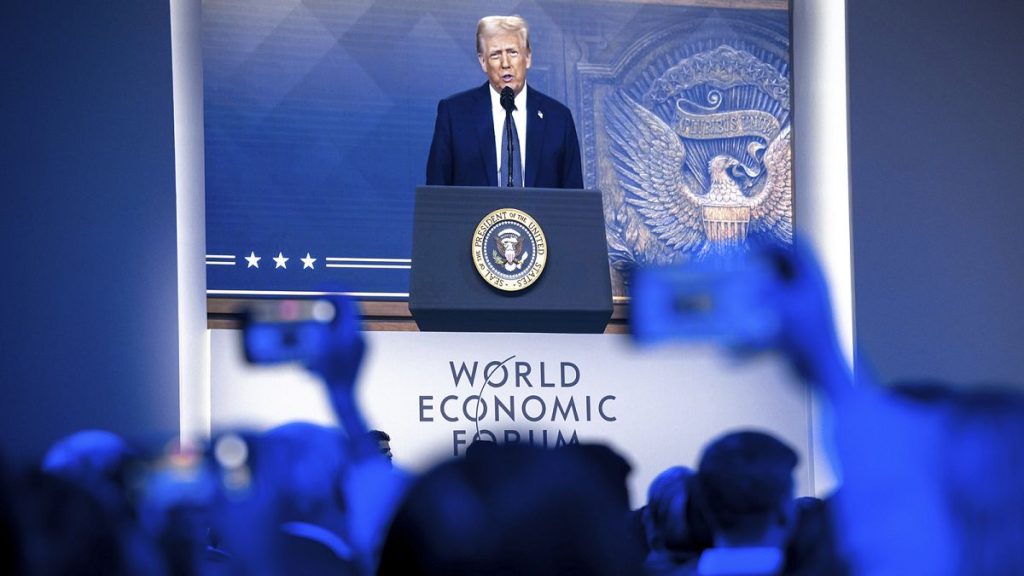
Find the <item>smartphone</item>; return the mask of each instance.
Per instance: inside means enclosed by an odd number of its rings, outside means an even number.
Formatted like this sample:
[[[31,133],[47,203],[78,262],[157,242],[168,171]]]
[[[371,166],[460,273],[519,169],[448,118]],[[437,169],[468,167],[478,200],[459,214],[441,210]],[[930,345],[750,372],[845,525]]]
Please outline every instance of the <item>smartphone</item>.
[[[309,361],[323,355],[331,340],[331,325],[336,319],[338,311],[332,302],[325,300],[261,300],[249,304],[244,315],[243,330],[244,352],[247,361],[254,364],[271,364]]]
[[[775,271],[767,258],[754,255],[725,262],[712,259],[669,266],[640,268],[634,273],[631,288],[631,334],[639,343],[653,343],[670,340],[712,341],[725,344],[766,343],[778,334],[780,318],[773,304],[773,293],[780,288]]]

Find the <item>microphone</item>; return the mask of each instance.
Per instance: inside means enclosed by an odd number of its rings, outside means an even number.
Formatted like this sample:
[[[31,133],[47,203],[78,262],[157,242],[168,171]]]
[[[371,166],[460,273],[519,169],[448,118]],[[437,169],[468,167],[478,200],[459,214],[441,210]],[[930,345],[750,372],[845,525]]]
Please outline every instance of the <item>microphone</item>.
[[[500,93],[500,104],[507,112],[511,112],[516,109],[514,102],[514,94],[511,87],[506,86]]]
[[[508,163],[506,186],[511,188],[514,184],[513,156],[514,152],[513,137],[513,126],[512,111],[515,110],[514,95],[513,91],[511,87],[505,86],[500,93],[500,104],[506,112],[506,123],[507,143],[506,142]]]

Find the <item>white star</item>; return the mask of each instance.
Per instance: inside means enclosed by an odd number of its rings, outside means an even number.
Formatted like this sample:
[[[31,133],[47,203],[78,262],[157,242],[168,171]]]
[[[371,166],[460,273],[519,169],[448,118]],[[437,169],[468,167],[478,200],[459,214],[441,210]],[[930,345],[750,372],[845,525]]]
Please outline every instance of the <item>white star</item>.
[[[314,263],[317,259],[312,257],[308,251],[306,257],[299,260],[303,261],[303,269],[309,268],[310,269],[314,269]]]
[[[278,256],[272,259],[276,262],[275,269],[280,268],[287,268],[286,263],[290,258],[285,257],[282,252],[279,252]]]
[[[537,113],[539,118],[542,119],[544,118],[543,112],[539,110],[538,111]]]
[[[261,257],[255,255],[254,251],[251,251],[250,255],[244,258],[248,263],[247,268],[259,268],[259,262]]]

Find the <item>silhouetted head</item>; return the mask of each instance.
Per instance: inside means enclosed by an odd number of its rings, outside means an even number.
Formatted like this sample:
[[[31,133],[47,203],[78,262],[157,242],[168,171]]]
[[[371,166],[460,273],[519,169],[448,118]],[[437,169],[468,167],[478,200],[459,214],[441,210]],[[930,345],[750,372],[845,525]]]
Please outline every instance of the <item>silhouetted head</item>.
[[[834,524],[827,501],[812,497],[803,497],[795,499],[796,520],[790,541],[786,547],[784,573],[788,576],[815,576],[819,575],[844,576],[850,572],[838,548]]]
[[[499,448],[499,446],[496,442],[482,439],[476,439],[465,449],[465,458],[476,458],[480,453],[484,453],[490,450]]]
[[[379,574],[436,574],[440,575],[517,574],[546,575],[577,574],[633,574],[640,566],[629,566],[632,555],[622,549],[627,545],[625,515],[628,510],[624,473],[630,468],[621,457],[605,447],[571,447],[549,450],[517,445],[506,445],[476,452],[473,457],[448,461],[428,472],[412,487],[393,521],[383,551]]]
[[[755,431],[741,431],[727,434],[713,441],[704,451],[700,461],[696,484],[699,488],[699,496],[715,534],[716,545],[781,546],[793,522],[793,473],[798,458],[793,449],[771,435]]]
[[[393,455],[390,443],[391,439],[390,435],[383,431],[374,429],[369,431],[367,434],[372,443],[376,445],[380,454],[384,456],[389,462],[393,462]]]
[[[694,472],[690,469],[682,466],[674,466],[660,473],[652,482],[648,490],[648,500],[644,517],[649,546],[655,550],[663,549],[671,551],[686,551],[689,546],[689,537],[686,520],[687,482]]]
[[[118,516],[79,483],[72,479],[35,472],[25,478],[19,489],[17,507],[21,513],[22,561],[24,574],[91,574],[128,575],[141,568],[130,561],[134,551],[128,548],[133,542],[122,538],[125,518]],[[146,544],[140,540],[136,544]]]
[[[62,438],[53,444],[44,456],[41,467],[44,473],[68,480],[89,493],[105,506],[112,509],[123,510],[127,508],[127,476],[130,466],[138,456],[135,450],[120,436],[106,430],[83,430]]]

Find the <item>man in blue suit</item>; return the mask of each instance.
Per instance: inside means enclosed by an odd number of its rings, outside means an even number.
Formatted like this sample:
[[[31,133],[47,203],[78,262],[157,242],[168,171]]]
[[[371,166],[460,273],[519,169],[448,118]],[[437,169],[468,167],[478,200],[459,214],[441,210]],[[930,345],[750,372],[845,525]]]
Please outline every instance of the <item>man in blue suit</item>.
[[[583,188],[582,168],[578,139],[570,109],[526,84],[526,76],[532,62],[527,23],[519,16],[490,16],[480,20],[477,27],[477,46],[479,62],[489,81],[477,88],[456,94],[440,101],[426,171],[426,184],[431,185],[486,186],[507,185],[509,168],[503,164],[508,159],[506,113],[500,102],[501,91],[508,86],[514,94],[512,174],[513,185],[549,188]]]

